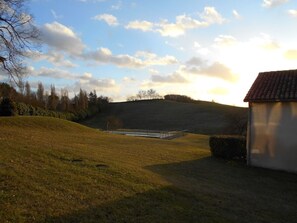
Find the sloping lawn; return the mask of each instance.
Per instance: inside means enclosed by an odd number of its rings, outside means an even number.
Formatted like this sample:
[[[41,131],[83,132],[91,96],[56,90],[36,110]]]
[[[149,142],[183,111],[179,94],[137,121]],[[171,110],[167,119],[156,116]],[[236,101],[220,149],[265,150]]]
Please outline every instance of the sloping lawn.
[[[212,159],[208,147],[208,136],[189,134],[184,137],[172,140],[149,139],[108,134],[73,123],[57,119],[40,117],[16,117],[12,118],[0,118],[0,222],[190,222],[297,222],[297,175],[288,173],[247,167],[241,163]]]

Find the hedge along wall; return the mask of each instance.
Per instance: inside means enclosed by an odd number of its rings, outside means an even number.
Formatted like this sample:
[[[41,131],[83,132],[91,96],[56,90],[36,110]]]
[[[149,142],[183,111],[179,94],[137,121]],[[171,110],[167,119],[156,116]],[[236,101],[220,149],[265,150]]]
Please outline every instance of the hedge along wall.
[[[218,157],[226,159],[242,159],[242,160],[246,159],[246,138],[242,136],[211,136],[209,140],[209,144],[212,156]]]

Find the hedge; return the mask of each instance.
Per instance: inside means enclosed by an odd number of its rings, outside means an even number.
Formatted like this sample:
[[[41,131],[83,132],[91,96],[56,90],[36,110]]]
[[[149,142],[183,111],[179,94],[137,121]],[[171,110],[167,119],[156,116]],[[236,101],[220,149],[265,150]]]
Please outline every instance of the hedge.
[[[227,159],[246,159],[246,138],[242,136],[227,136],[223,135],[225,136],[211,136],[209,140],[209,144],[212,156]]]

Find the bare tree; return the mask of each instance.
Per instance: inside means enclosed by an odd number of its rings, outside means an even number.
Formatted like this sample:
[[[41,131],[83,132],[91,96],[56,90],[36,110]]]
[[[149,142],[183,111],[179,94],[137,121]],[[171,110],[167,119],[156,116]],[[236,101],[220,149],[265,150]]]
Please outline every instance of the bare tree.
[[[32,50],[34,43],[38,38],[39,33],[36,27],[34,26],[32,16],[28,14],[24,5],[25,0],[0,0],[0,68],[6,72],[13,81],[17,84],[19,83],[18,80],[24,75],[26,70],[23,61],[24,57],[28,56],[28,52]]]

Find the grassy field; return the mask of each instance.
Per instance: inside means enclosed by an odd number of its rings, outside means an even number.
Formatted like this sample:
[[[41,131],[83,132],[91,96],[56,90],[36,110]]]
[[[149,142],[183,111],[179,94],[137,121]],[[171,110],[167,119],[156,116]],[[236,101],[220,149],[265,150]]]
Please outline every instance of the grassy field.
[[[81,125],[62,120],[42,117],[15,117],[11,118],[0,118],[0,222],[138,222],[278,222],[297,222],[297,175],[288,173],[247,167],[242,163],[214,159],[209,156],[208,136],[191,134],[172,140],[149,139],[107,134]]]
[[[145,100],[143,101],[128,102],[116,103],[112,103],[109,105],[109,109],[88,120],[83,121],[82,124],[95,128],[106,129],[106,121],[108,116],[114,116],[120,119],[123,123],[123,128],[132,129],[170,130],[187,130],[193,133],[208,134],[217,134],[226,133],[230,124],[230,118],[233,118],[238,115],[247,121],[247,108],[236,107],[209,102],[201,101],[197,101],[194,103],[185,103],[163,100]]]

